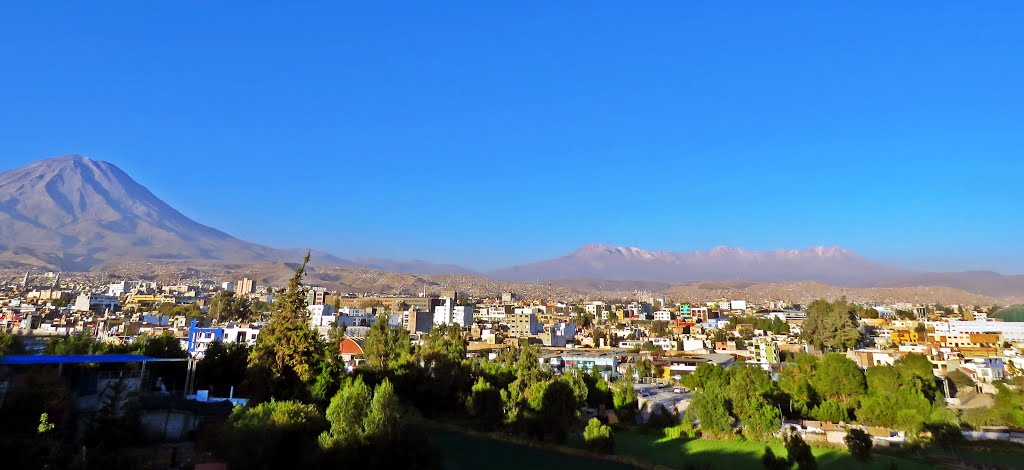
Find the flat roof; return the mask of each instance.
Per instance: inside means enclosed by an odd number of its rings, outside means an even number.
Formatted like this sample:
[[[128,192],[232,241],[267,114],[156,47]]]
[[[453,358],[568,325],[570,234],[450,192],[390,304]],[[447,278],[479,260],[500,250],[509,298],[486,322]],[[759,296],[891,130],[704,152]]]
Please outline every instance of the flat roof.
[[[105,355],[13,355],[0,357],[0,364],[13,365],[61,364],[106,363],[127,363],[150,362],[180,362],[187,361],[189,358],[156,358],[148,356],[131,354],[107,354]]]

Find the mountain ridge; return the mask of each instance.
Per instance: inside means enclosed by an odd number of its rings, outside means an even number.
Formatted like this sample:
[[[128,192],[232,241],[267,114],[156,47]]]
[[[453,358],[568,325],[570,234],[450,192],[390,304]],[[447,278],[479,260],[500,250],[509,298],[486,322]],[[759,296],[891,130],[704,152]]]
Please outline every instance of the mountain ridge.
[[[84,271],[121,261],[251,263],[294,261],[305,255],[306,249],[278,249],[246,241],[195,221],[170,206],[114,164],[74,154],[39,161],[0,173],[0,267],[40,266],[71,271]],[[482,272],[455,265],[413,260],[402,261],[370,257],[347,259],[314,250],[313,265],[361,268],[413,274],[485,275],[494,279],[517,281],[569,281],[573,284],[614,285],[657,285],[703,281],[797,282],[814,281],[849,287],[947,286],[998,297],[1024,296],[1024,275],[1004,275],[989,271],[970,271],[949,273],[916,271],[877,263],[841,247],[812,246],[801,249],[750,250],[722,245],[706,251],[653,251],[640,248],[595,243],[584,245],[561,257]]]

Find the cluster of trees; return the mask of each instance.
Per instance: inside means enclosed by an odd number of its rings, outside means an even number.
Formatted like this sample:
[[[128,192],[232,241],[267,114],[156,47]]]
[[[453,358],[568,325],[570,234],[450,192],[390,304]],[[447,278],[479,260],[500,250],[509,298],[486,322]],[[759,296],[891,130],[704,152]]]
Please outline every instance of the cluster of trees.
[[[758,366],[743,364],[725,369],[709,364],[701,364],[694,373],[686,378],[684,384],[696,391],[688,412],[687,420],[699,419],[702,432],[717,435],[732,434],[736,423],[741,424],[744,434],[753,438],[762,438],[775,434],[782,422],[781,404],[785,401],[784,395],[766,371]]]
[[[210,308],[209,312],[212,317],[219,321],[235,320],[246,321],[254,316],[252,303],[247,296],[239,296],[230,291],[221,291],[216,293],[210,303]]]
[[[748,437],[762,438],[777,432],[783,417],[864,424],[904,430],[914,437],[922,431],[935,431],[941,428],[958,427],[956,416],[947,409],[932,373],[930,361],[923,355],[911,354],[897,361],[895,365],[872,366],[864,372],[850,359],[840,353],[830,353],[820,357],[808,354],[799,354],[782,369],[777,383],[760,367],[742,364],[725,370],[708,364],[699,366],[696,373],[684,379],[684,383],[696,391],[686,419],[699,421],[702,432],[719,435],[735,433],[737,429]],[[1024,405],[1024,397],[1007,388],[1002,397],[1006,405],[991,415],[993,421],[1011,421],[1016,417],[1024,418],[1019,406]]]
[[[923,355],[909,354],[892,365],[870,366],[865,373],[852,360],[836,352],[820,357],[804,354],[797,355],[780,373],[779,386],[790,398],[793,416],[836,422],[843,421],[886,427],[908,431],[911,435],[940,426],[956,426],[956,416],[945,407],[943,398],[933,374],[931,362]]]
[[[858,325],[858,318],[864,314],[865,308],[849,302],[843,297],[832,302],[820,299],[812,302],[807,308],[807,317],[801,326],[801,338],[819,349],[834,351],[844,351],[853,347],[861,340],[861,335]]]
[[[78,355],[101,354],[140,354],[157,358],[184,358],[188,353],[181,348],[179,340],[169,333],[156,335],[144,334],[137,337],[133,342],[124,344],[98,342],[93,336],[84,334],[77,334],[50,339],[45,345],[43,353],[47,355]]]

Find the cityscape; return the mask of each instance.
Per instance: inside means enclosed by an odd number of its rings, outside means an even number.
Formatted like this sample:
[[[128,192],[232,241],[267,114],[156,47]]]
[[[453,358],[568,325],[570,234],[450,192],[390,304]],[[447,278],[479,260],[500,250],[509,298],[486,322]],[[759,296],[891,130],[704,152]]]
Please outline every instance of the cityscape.
[[[707,5],[469,5],[201,5],[17,6],[0,23],[11,49],[0,156],[0,457],[3,468],[248,470],[290,468],[449,469],[1024,469],[1024,241],[1019,192],[1023,63],[1017,47],[1024,10],[1017,4]]]

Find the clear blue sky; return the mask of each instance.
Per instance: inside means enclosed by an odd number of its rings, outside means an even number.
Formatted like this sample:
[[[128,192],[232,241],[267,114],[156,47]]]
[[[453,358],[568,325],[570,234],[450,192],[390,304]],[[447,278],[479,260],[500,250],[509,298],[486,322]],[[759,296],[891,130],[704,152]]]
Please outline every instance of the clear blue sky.
[[[724,244],[756,250],[836,244],[883,262],[930,269],[984,268],[1024,273],[1024,192],[1024,5],[1020,2],[548,2],[233,2],[162,3],[101,1],[44,8],[41,1],[8,4],[0,12],[0,162],[5,169],[59,154],[78,153],[115,163],[186,215],[245,239],[281,247],[317,247],[345,256],[416,258],[487,268],[561,255],[585,243],[598,242],[671,250],[707,249]]]

